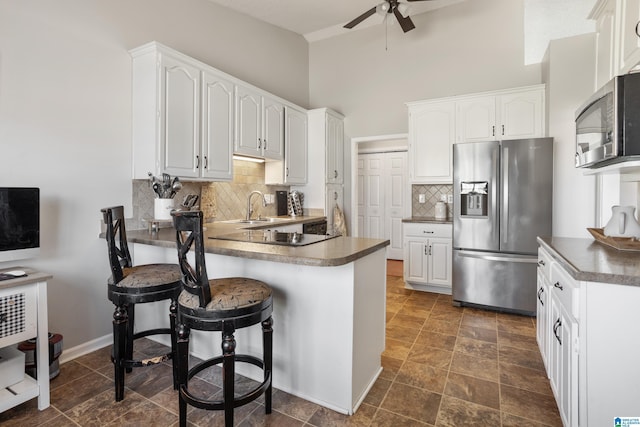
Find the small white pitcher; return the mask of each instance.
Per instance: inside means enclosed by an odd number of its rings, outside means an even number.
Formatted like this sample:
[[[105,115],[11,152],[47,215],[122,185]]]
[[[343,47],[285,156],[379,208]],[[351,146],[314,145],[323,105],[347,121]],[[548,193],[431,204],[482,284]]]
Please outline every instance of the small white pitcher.
[[[640,226],[635,217],[635,207],[631,206],[612,206],[612,216],[610,220],[604,228],[604,235],[612,237],[631,237],[640,238]]]
[[[154,201],[154,219],[159,220],[168,220],[172,219],[171,212],[174,208],[174,199],[170,199],[156,198]]]

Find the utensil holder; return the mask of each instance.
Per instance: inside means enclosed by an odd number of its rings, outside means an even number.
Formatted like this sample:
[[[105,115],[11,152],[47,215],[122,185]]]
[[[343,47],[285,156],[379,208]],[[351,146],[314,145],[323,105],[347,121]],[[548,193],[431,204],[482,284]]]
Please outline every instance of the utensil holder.
[[[174,208],[174,199],[168,199],[158,198],[154,200],[154,219],[159,220],[171,220],[171,212]]]

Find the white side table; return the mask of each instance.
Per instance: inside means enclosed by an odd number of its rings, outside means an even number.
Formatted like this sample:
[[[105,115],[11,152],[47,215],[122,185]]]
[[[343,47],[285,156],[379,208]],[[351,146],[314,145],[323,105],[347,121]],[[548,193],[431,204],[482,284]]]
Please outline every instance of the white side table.
[[[0,281],[0,316],[4,325],[0,324],[0,348],[14,345],[22,341],[36,337],[37,381],[25,374],[24,378],[21,382],[0,390],[0,413],[38,396],[38,407],[41,411],[50,405],[47,300],[47,282],[52,276],[25,267],[14,267],[8,269],[0,270],[0,272],[19,269],[26,272],[28,276],[13,279]]]

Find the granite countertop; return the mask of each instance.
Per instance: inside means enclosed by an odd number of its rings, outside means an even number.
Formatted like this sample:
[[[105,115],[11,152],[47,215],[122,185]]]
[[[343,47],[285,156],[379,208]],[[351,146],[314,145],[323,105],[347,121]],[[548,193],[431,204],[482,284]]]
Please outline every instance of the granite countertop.
[[[550,252],[575,280],[637,286],[640,286],[640,252],[630,251],[621,251],[602,244],[592,239],[584,238],[538,237],[538,243]]]
[[[300,217],[283,223],[251,225],[219,222],[205,224],[205,252],[215,254],[233,256],[277,262],[315,266],[337,266],[347,264],[365,256],[389,245],[389,240],[348,237],[341,236],[309,245],[296,247],[279,245],[222,240],[215,239],[215,237],[245,229],[262,229],[297,223],[312,222],[325,217]],[[162,228],[158,231],[150,232],[146,230],[127,230],[127,238],[129,242],[165,247],[175,249],[176,245],[175,229],[171,228]]]
[[[429,223],[448,224],[452,224],[452,218],[448,218],[443,220],[441,219],[437,219],[434,217],[421,217],[412,216],[412,217],[403,219],[402,222],[411,223]]]

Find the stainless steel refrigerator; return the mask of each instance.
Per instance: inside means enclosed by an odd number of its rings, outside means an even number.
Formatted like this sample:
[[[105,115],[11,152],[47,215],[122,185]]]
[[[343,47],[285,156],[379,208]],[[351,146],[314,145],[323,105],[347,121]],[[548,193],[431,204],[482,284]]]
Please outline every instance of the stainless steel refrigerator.
[[[463,143],[455,144],[453,151],[454,173],[453,181],[454,201],[453,234],[453,300],[458,303],[485,306],[526,314],[534,314],[536,310],[536,290],[537,236],[550,236],[552,231],[553,138]]]

